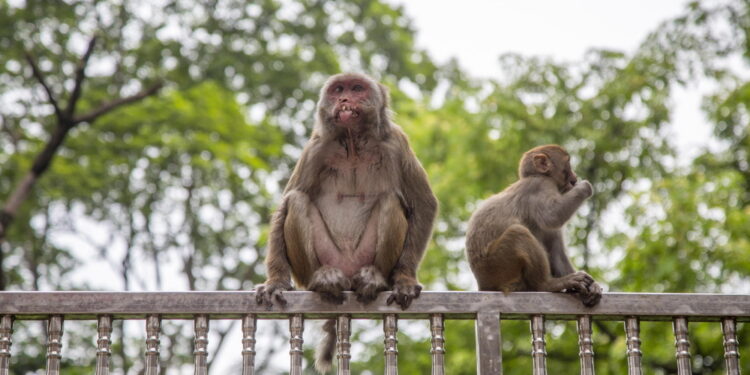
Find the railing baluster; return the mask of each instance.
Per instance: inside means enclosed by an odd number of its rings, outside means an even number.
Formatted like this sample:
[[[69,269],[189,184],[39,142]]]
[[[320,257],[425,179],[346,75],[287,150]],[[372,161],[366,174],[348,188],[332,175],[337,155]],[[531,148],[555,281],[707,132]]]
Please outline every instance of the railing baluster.
[[[588,315],[583,315],[578,317],[577,325],[579,337],[579,353],[581,368],[581,375],[594,375],[595,372],[594,367],[594,356],[592,336],[592,330],[591,317]]]
[[[350,367],[350,362],[351,356],[350,351],[351,317],[347,315],[340,315],[337,320],[336,330],[337,334],[337,354],[338,364],[337,375],[347,375],[351,374]]]
[[[533,374],[536,375],[547,375],[546,362],[546,353],[544,318],[542,315],[534,315],[531,320],[532,346]]]
[[[3,315],[0,319],[0,375],[9,375],[9,369],[11,353],[13,326],[13,315]]]
[[[432,375],[444,375],[444,355],[445,351],[444,328],[444,322],[442,314],[433,314],[430,316],[431,340],[432,348],[431,346],[432,362]]]
[[[304,322],[302,314],[294,314],[290,319],[290,375],[302,375],[302,367],[303,351],[302,347],[303,343],[303,338]]]
[[[626,341],[627,347],[628,375],[642,375],[642,366],[641,361],[642,357],[642,353],[640,348],[641,342],[639,335],[640,331],[639,324],[639,319],[636,317],[628,317],[625,322],[625,327],[627,339]]]
[[[722,328],[724,340],[724,354],[726,370],[727,375],[740,375],[739,360],[739,344],[736,333],[736,322],[734,318],[730,317],[724,317],[722,320]]]
[[[385,362],[385,375],[398,375],[398,365],[397,358],[398,354],[397,345],[397,335],[398,329],[397,322],[397,318],[395,314],[386,314],[384,318],[384,342],[385,350],[384,348]]]
[[[256,352],[255,347],[256,340],[255,335],[257,327],[257,318],[255,314],[248,314],[243,317],[242,324],[242,329],[243,335],[242,342],[243,346],[242,355],[243,360],[242,375],[254,375],[254,365]]]
[[[675,341],[677,365],[677,371],[678,375],[688,375],[692,374],[691,365],[691,356],[689,351],[688,328],[687,318],[683,317],[675,317],[673,321],[673,328],[675,337]]]
[[[145,375],[158,375],[160,366],[159,362],[160,330],[161,323],[159,315],[148,315],[146,321],[146,335],[147,333],[146,342]]]
[[[477,371],[478,375],[496,375],[502,373],[501,338],[499,317],[500,313],[496,311],[485,311],[477,313],[475,325],[476,339],[477,367]]]
[[[208,340],[209,322],[207,315],[198,315],[195,317],[194,326],[195,335],[194,342],[194,375],[207,375]]]
[[[63,318],[58,315],[50,316],[47,326],[47,364],[46,375],[59,375],[62,345],[63,325]]]
[[[97,348],[96,359],[97,357],[95,375],[108,375],[110,366],[111,348],[112,320],[112,316],[104,315],[98,317],[98,329]]]

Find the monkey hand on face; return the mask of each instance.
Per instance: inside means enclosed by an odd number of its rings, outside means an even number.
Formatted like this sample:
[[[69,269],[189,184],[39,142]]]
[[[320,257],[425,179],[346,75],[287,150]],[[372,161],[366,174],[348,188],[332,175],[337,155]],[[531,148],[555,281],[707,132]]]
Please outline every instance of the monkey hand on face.
[[[290,279],[294,279],[296,287],[316,292],[325,302],[342,303],[345,298],[343,291],[352,290],[360,303],[370,303],[381,291],[392,290],[386,304],[395,302],[404,310],[420,295],[421,287],[417,280],[416,273],[430,236],[438,202],[432,192],[425,172],[410,147],[406,135],[389,117],[387,88],[369,77],[359,74],[340,74],[330,78],[322,88],[317,106],[315,126],[311,138],[305,146],[286,187],[281,205],[273,217],[265,262],[268,280],[256,289],[256,301],[260,304],[286,303],[282,291],[291,289]],[[335,340],[335,325],[330,320],[324,327],[325,334],[317,354],[316,367],[322,372],[330,368]]]
[[[522,157],[519,168],[520,179],[500,193],[489,198],[474,213],[469,222],[466,240],[466,254],[480,290],[497,291],[548,291],[553,292],[566,291],[574,294],[588,307],[596,305],[601,297],[602,289],[586,272],[574,270],[566,254],[562,232],[562,228],[584,201],[594,193],[589,181],[579,181],[570,166],[570,156],[561,146],[547,145],[528,150]]]

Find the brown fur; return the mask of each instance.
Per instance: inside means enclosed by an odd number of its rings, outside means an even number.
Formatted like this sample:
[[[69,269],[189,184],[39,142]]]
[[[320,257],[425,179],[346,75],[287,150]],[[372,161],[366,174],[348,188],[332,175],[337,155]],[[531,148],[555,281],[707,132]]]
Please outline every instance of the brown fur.
[[[296,287],[318,292],[324,300],[336,303],[343,302],[345,290],[353,290],[360,302],[366,303],[375,299],[380,291],[393,289],[387,304],[396,302],[405,310],[422,290],[415,275],[430,236],[438,202],[432,192],[425,172],[411,149],[406,135],[389,117],[387,88],[368,77],[360,74],[340,74],[330,78],[321,90],[315,127],[284,191],[284,198],[272,221],[270,237],[266,256],[267,282],[257,287],[257,303],[286,303],[282,291],[291,289],[290,277],[294,279]],[[322,372],[330,368],[335,333],[331,334],[331,326],[329,322],[315,366]],[[355,113],[348,116],[343,115],[350,109]]]
[[[563,239],[562,228],[584,201],[592,195],[593,189],[588,181],[579,181],[570,166],[568,153],[557,144],[537,147],[525,153],[519,164],[519,181],[485,201],[472,216],[469,222],[466,241],[466,253],[480,290],[501,291],[567,291],[575,293],[587,307],[595,305],[601,297],[601,287],[584,271],[575,272],[566,254]]]

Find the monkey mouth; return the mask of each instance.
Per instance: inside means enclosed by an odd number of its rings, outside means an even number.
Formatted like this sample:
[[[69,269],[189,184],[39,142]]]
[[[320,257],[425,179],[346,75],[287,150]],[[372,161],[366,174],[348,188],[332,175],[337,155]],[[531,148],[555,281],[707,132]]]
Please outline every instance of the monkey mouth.
[[[339,107],[336,112],[335,115],[337,122],[345,123],[349,123],[355,121],[359,118],[360,115],[358,111],[352,107],[348,105],[344,104]]]

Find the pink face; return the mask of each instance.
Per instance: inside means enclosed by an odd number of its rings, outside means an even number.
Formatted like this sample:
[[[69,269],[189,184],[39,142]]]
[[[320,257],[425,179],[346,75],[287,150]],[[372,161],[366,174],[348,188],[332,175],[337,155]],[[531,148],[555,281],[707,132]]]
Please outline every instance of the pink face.
[[[338,126],[347,127],[353,127],[361,122],[361,118],[363,114],[363,107],[371,94],[373,94],[369,83],[360,79],[356,79],[338,80],[330,84],[326,93],[327,97],[333,108],[334,121]]]

